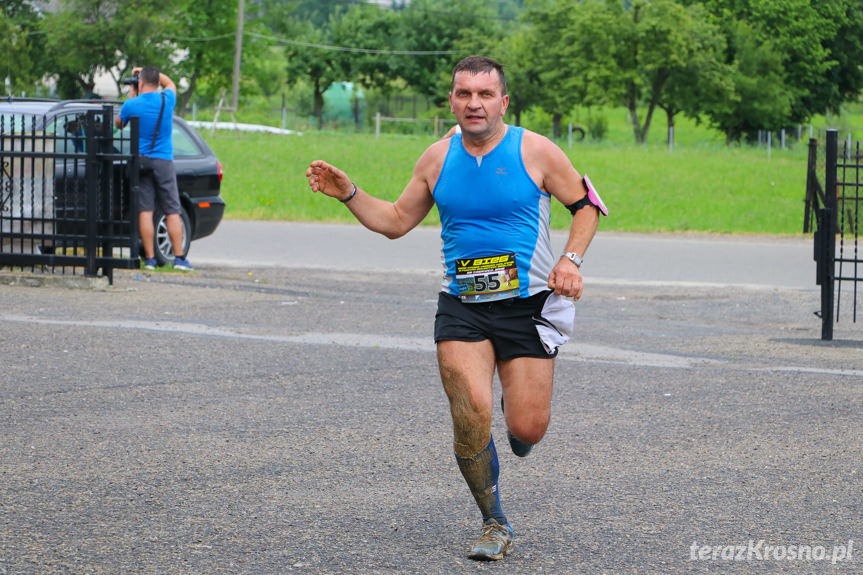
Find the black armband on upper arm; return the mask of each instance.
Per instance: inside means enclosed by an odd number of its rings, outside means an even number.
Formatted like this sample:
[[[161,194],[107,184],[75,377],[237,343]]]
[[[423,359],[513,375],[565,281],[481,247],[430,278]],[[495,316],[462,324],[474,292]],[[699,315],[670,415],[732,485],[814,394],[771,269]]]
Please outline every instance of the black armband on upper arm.
[[[574,217],[577,211],[584,207],[589,205],[593,205],[587,194],[581,199],[571,204],[564,206],[569,210]]]

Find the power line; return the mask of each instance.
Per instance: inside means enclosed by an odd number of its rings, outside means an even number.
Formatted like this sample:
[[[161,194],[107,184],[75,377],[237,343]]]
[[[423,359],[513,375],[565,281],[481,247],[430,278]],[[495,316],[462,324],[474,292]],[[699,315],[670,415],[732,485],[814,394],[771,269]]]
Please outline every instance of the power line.
[[[425,51],[391,50],[370,49],[350,47],[328,45],[292,40],[248,31],[244,31],[243,36],[249,36],[279,43],[311,48],[326,50],[370,54],[393,55],[457,55],[462,52],[457,51]],[[228,33],[216,36],[202,37],[165,36],[167,39],[185,42],[208,42],[222,40],[235,37],[235,33]]]
[[[457,51],[421,51],[389,50],[369,49],[339,46],[326,45],[293,40],[248,31],[244,31],[243,35],[280,43],[318,49],[336,51],[371,54],[394,55],[456,55],[462,53]],[[234,33],[230,33],[217,36],[195,38],[191,37],[171,36],[166,36],[168,39],[187,42],[207,42],[221,40],[235,37]]]
[[[227,38],[234,38],[236,33],[232,32],[216,36],[194,38],[196,37],[171,36],[169,35],[164,37],[173,40],[177,40],[187,42],[206,42],[219,40]]]
[[[326,50],[357,53],[373,54],[394,55],[456,55],[462,53],[457,51],[419,51],[387,50],[369,49],[327,45],[298,41],[285,39],[252,32],[245,33],[256,38],[268,40],[291,45]]]

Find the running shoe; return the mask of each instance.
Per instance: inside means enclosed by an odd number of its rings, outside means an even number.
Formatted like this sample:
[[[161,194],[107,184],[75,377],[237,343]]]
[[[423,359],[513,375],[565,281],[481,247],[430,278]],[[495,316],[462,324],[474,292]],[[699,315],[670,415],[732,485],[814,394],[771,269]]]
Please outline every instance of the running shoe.
[[[525,443],[517,438],[507,428],[507,436],[512,452],[519,457],[526,457],[531,451],[534,445]],[[504,401],[502,396],[501,398],[501,405],[502,413],[504,410]]]
[[[513,543],[514,533],[509,523],[502,525],[497,522],[494,518],[491,518],[483,524],[482,535],[470,552],[469,558],[476,560],[487,561],[496,561],[511,553],[513,549]]]
[[[157,266],[157,262],[156,262],[155,258],[146,258],[144,264],[143,269],[150,271],[155,271]]]
[[[173,269],[180,271],[193,271],[194,269],[191,263],[187,259],[179,257],[176,257],[174,261]]]

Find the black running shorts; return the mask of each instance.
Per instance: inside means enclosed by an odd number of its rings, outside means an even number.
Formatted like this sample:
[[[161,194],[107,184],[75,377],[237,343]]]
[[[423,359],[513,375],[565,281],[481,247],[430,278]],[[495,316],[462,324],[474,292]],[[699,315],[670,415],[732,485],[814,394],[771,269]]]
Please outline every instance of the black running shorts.
[[[534,318],[540,316],[544,304],[551,292],[544,291],[528,298],[513,298],[487,303],[462,303],[459,297],[443,292],[439,293],[438,308],[435,319],[434,339],[436,343],[443,341],[463,341],[470,342],[490,340],[494,348],[497,359],[503,361],[521,357],[554,358],[557,354],[556,350],[552,355],[546,351],[539,337]]]

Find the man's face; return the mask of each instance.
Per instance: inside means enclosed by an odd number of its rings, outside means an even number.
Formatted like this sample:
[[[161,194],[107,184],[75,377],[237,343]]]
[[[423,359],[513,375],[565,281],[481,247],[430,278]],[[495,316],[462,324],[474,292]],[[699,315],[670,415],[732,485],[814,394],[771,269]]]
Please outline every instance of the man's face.
[[[474,75],[468,72],[459,72],[455,74],[452,90],[449,97],[452,112],[464,132],[474,135],[481,135],[493,132],[498,127],[507,108],[509,100],[508,95],[502,95],[502,88],[497,71],[483,72]]]

